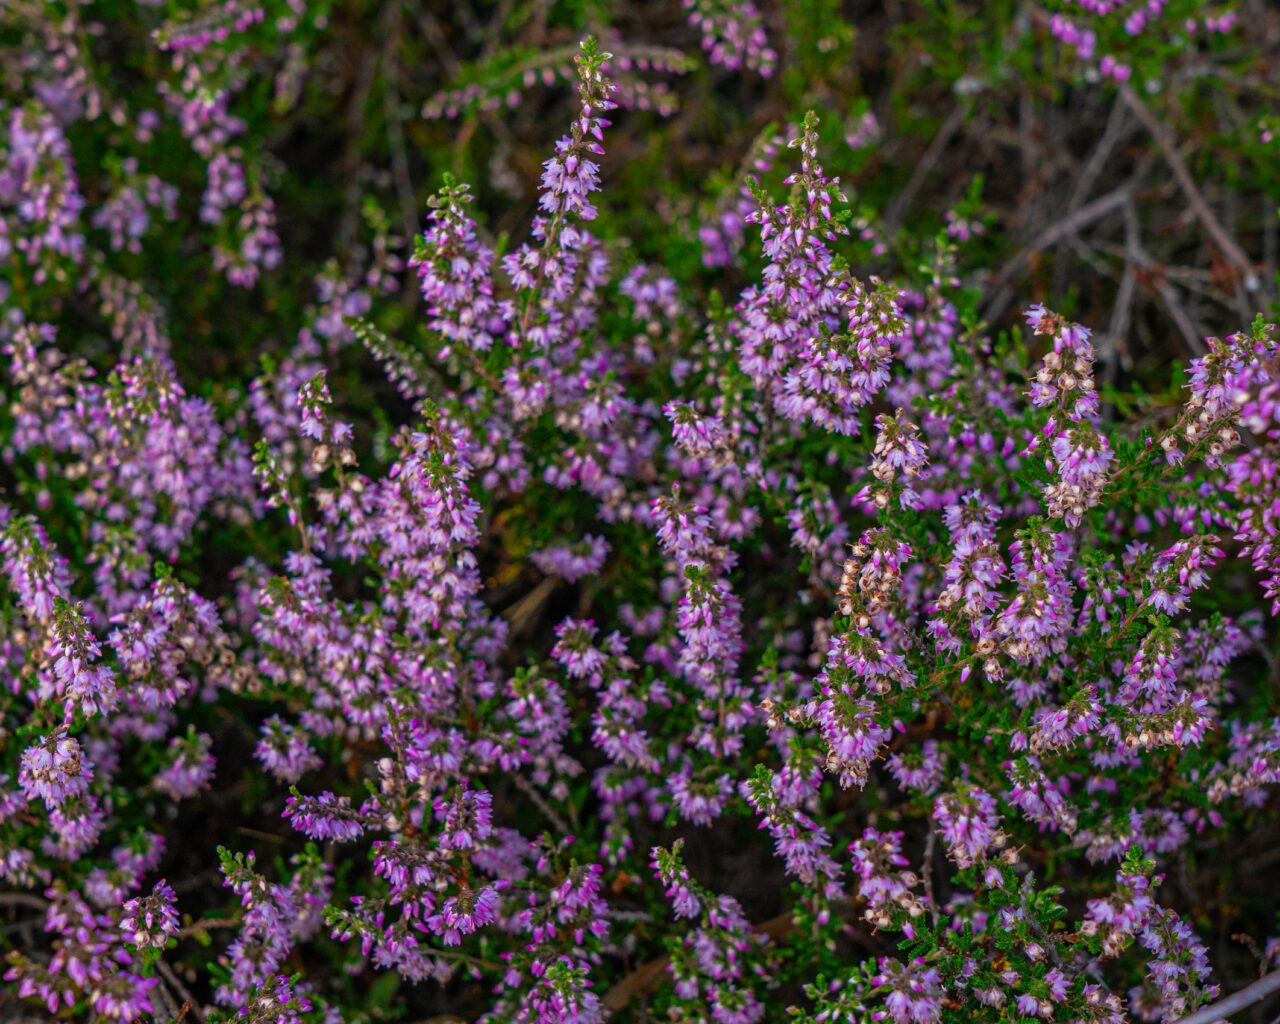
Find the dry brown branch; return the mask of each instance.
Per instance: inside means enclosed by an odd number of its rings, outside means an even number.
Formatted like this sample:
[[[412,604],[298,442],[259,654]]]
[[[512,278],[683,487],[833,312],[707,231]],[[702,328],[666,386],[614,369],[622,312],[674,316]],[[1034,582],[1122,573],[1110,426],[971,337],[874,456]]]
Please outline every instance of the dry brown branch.
[[[1280,970],[1265,976],[1227,997],[1200,1009],[1174,1023],[1176,1024],[1209,1024],[1238,1012],[1262,1001],[1280,989]]]
[[[883,219],[887,232],[891,233],[901,225],[917,194],[949,143],[959,130],[964,120],[964,109],[961,104],[957,104],[916,164],[906,184],[890,206]]]
[[[1014,295],[1009,285],[1016,276],[1027,268],[1033,254],[1045,250],[1118,209],[1131,200],[1136,181],[1130,181],[1083,206],[1045,229],[1027,246],[1003,266],[992,281],[992,297],[983,311],[983,318],[989,322],[999,317],[1008,307]]]
[[[1122,100],[1140,121],[1156,143],[1185,196],[1192,211],[1225,257],[1240,273],[1245,290],[1252,295],[1261,289],[1261,281],[1244,250],[1225,228],[1209,206],[1178,151],[1172,133],[1148,108],[1129,85],[1121,85],[1120,93]]]

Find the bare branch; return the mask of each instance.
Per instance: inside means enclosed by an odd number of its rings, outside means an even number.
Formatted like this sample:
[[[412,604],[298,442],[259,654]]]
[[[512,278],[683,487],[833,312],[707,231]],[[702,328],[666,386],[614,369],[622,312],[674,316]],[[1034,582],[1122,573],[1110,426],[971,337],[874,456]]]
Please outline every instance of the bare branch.
[[[1013,296],[1008,284],[1029,265],[1032,254],[1049,248],[1063,239],[1075,234],[1085,227],[1101,219],[1130,201],[1135,182],[1131,181],[1083,206],[1048,227],[999,270],[991,285],[993,294],[983,312],[983,319],[991,321],[999,317],[1007,307]]]
[[[1127,119],[1124,108],[1119,104],[1115,104],[1112,108],[1107,125],[1099,141],[1079,175],[1067,206],[1068,212],[1073,212],[1082,205],[1116,146],[1131,130],[1131,124]]]
[[[961,104],[957,104],[917,163],[905,186],[896,198],[883,218],[886,227],[891,233],[900,226],[920,189],[947,146],[963,124],[965,110]]]
[[[1175,289],[1164,278],[1157,264],[1141,245],[1136,206],[1130,201],[1124,206],[1126,241],[1126,259],[1144,269],[1157,271],[1152,275],[1151,283],[1189,348],[1197,356],[1204,355],[1205,349],[1202,339],[1204,334],[1184,308]]]
[[[48,901],[32,894],[16,892],[0,893],[0,906],[21,907],[43,912],[49,907]]]
[[[1173,1024],[1210,1024],[1260,1002],[1280,989],[1280,971],[1274,971],[1233,994],[1217,1002],[1204,1007],[1181,1019]]]
[[[198,1002],[162,957],[156,961],[156,967],[164,979],[184,1002],[197,1022],[203,1022],[205,1019],[203,1011]]]
[[[1261,282],[1244,250],[1225,228],[1206,202],[1178,151],[1172,133],[1146,106],[1130,86],[1125,84],[1120,87],[1121,98],[1152,136],[1184,194],[1193,212],[1225,257],[1241,273],[1245,291],[1255,294],[1261,287]]]

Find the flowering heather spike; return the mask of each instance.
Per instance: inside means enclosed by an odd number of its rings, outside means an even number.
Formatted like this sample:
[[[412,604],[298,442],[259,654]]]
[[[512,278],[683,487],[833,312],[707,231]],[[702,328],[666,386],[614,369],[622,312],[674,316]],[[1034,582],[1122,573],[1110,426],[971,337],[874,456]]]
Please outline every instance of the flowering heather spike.
[[[447,360],[454,345],[460,345],[464,350],[483,353],[490,349],[504,326],[495,300],[491,272],[494,256],[492,249],[480,242],[476,235],[476,224],[465,212],[472,199],[468,187],[447,176],[443,188],[430,201],[429,225],[410,264],[417,267],[423,299],[428,303],[428,326],[440,335],[444,344],[440,355]]]
[[[84,262],[86,243],[79,217],[86,203],[80,192],[70,144],[56,116],[38,103],[12,105],[7,111],[7,136],[4,149],[0,153],[0,207],[4,208],[1,255],[6,258],[12,250],[32,272],[33,283],[40,285],[51,279],[65,281],[70,269]]]
[[[677,610],[677,628],[683,643],[678,659],[683,677],[694,690],[700,720],[690,737],[694,746],[719,758],[735,753],[742,747],[742,731],[755,717],[750,689],[737,672],[743,645],[740,620],[740,603],[726,576],[733,563],[730,553],[714,544],[709,528],[711,523],[704,508],[680,501],[678,496],[656,498],[652,506],[661,545],[674,559],[683,581],[683,594]],[[718,809],[721,801],[713,797],[708,807]]]
[[[212,741],[209,736],[192,730],[186,738],[175,738],[170,741],[167,765],[156,775],[153,785],[161,792],[165,793],[175,800],[192,797],[210,784],[215,770],[215,760],[211,752]]]
[[[672,901],[676,917],[689,918],[699,915],[702,910],[702,897],[696,884],[691,882],[689,875],[679,856],[684,841],[680,840],[669,850],[657,847],[651,851],[651,861],[656,875],[665,885],[668,898]]]
[[[995,625],[997,633],[1004,638],[1003,650],[1018,663],[1040,664],[1052,654],[1062,650],[1071,621],[1073,587],[1065,571],[1071,554],[1070,540],[1064,535],[1051,532],[1041,523],[1033,521],[1033,526],[1019,533],[1013,547],[1011,569],[1017,588],[1015,595],[997,615]]]
[[[937,741],[927,739],[922,745],[920,750],[904,754],[894,754],[887,760],[887,766],[899,785],[905,789],[919,790],[927,794],[936,790],[941,783],[943,776],[943,764]]]
[[[944,570],[945,585],[935,600],[937,615],[929,624],[940,650],[956,651],[963,639],[970,637],[976,640],[976,651],[985,657],[993,654],[996,649],[991,616],[999,601],[998,588],[1006,575],[1006,568],[995,541],[995,528],[1000,512],[975,491],[964,496],[962,504],[948,506],[943,518],[952,538],[953,550]],[[988,664],[998,669],[998,663],[988,657]],[[988,675],[998,674],[988,667]]]
[[[431,369],[421,354],[393,339],[363,319],[356,318],[350,321],[351,330],[370,352],[383,366],[387,374],[405,398],[417,404],[425,400],[430,391],[429,382],[434,378]]]
[[[589,964],[571,955],[565,955],[547,960],[534,960],[530,965],[531,985],[510,987],[521,994],[514,1015],[509,1018],[517,1024],[600,1024],[607,1019],[598,994],[591,988]]]
[[[178,929],[179,923],[176,907],[176,896],[173,889],[163,881],[158,882],[149,896],[132,899],[126,902],[123,907],[124,916],[120,926],[127,940],[138,946],[164,948]]]
[[[296,829],[313,839],[341,842],[350,842],[362,836],[365,816],[351,805],[349,798],[336,796],[329,792],[324,792],[315,797],[291,797],[287,799],[284,815]]]
[[[878,989],[885,991],[885,1009],[895,1024],[934,1024],[941,1016],[941,975],[921,959],[906,964],[886,958],[880,961],[878,974],[871,982]]]
[[[813,771],[804,779],[793,769],[789,768],[776,775],[761,766],[751,780],[744,785],[746,799],[762,817],[760,827],[768,830],[774,839],[776,852],[782,857],[788,873],[808,886],[820,887],[825,897],[836,898],[840,892],[839,878],[841,870],[828,851],[831,841],[826,829],[801,810],[802,803],[811,797],[820,780]]]
[[[858,896],[866,902],[865,919],[878,929],[891,928],[904,911],[908,922],[923,915],[927,908],[927,899],[915,891],[920,881],[914,872],[907,870],[908,862],[901,852],[902,832],[881,833],[869,827],[849,848],[854,870],[859,879]]]
[[[66,703],[66,716],[69,721],[77,710],[88,716],[105,714],[114,709],[117,701],[115,676],[107,666],[94,664],[101,655],[101,649],[89,628],[89,623],[82,606],[56,597],[51,631],[52,637],[47,652],[53,663],[56,685],[41,695],[48,699],[60,696]]]
[[[29,800],[42,799],[49,808],[62,807],[68,800],[85,795],[93,775],[93,763],[86,758],[79,743],[64,732],[56,732],[26,749],[22,754],[18,781]]]
[[[998,826],[999,819],[994,799],[982,789],[970,785],[958,791],[940,796],[935,804],[934,813],[949,856],[962,868],[971,866],[984,860],[992,849],[1000,849],[1007,839]]]
[[[928,462],[927,449],[919,437],[919,428],[904,419],[904,410],[898,409],[892,417],[881,415],[876,418],[877,433],[870,470],[878,485],[870,485],[865,492],[881,510],[888,506],[896,490],[898,502],[902,508],[919,508],[922,501],[910,483],[922,473]],[[902,480],[895,489],[895,482],[900,476]]]
[[[1008,775],[1012,785],[1007,798],[1010,804],[1017,808],[1030,820],[1046,828],[1060,829],[1071,835],[1077,828],[1078,813],[1068,800],[1069,784],[1065,779],[1056,783],[1047,776],[1038,757],[1026,757],[1008,765]]]
[[[733,70],[744,68],[755,71],[764,77],[770,77],[775,67],[777,55],[769,46],[759,10],[751,0],[681,0],[688,13],[688,20],[702,35],[701,44],[711,63]]]
[[[761,193],[759,208],[747,218],[760,225],[767,265],[760,285],[746,289],[737,307],[734,329],[742,344],[742,364],[760,390],[770,395],[781,414],[798,422],[810,422],[839,434],[856,435],[861,431],[859,412],[887,382],[892,341],[905,327],[892,289],[874,280],[869,290],[834,262],[830,245],[849,229],[833,212],[833,204],[846,202],[837,179],[828,180],[817,160],[817,117],[810,113],[790,146],[801,150],[801,170],[785,179],[792,188],[791,202],[777,207]]]
[[[503,267],[517,293],[514,309],[507,305],[508,343],[531,354],[551,352],[559,344],[566,344],[589,322],[596,288],[602,284],[606,260],[595,239],[583,225],[597,217],[591,196],[600,189],[598,159],[603,153],[604,130],[610,123],[603,115],[616,106],[612,98],[617,89],[603,70],[611,55],[601,50],[593,38],[588,38],[575,62],[578,74],[579,113],[570,126],[570,133],[557,141],[554,156],[545,161],[538,215],[530,230],[539,247],[526,242],[503,258]],[[579,274],[583,277],[572,297]]]
[[[1139,941],[1152,955],[1144,988],[1150,990],[1139,993],[1140,1002],[1167,1017],[1181,1019],[1202,1005],[1212,1002],[1220,995],[1220,986],[1206,981],[1213,972],[1208,960],[1206,947],[1196,939],[1194,933],[1175,911],[1162,908],[1149,922],[1142,932]]]
[[[693,457],[702,458],[714,456],[727,449],[728,443],[723,424],[719,417],[700,415],[691,404],[683,402],[672,402],[664,406],[664,413],[672,424],[673,436],[677,444]]]
[[[1091,332],[1081,325],[1067,322],[1063,318],[1041,306],[1033,306],[1025,312],[1027,320],[1036,336],[1048,335],[1052,340],[1052,350],[1045,355],[1043,364],[1033,381],[1029,395],[1033,406],[1052,409],[1054,418],[1059,416],[1072,424],[1095,420],[1099,402],[1093,377],[1094,351],[1090,340]]]
[[[307,731],[299,726],[289,726],[278,716],[272,716],[263,725],[261,739],[254,753],[261,764],[281,782],[294,783],[304,774],[321,766],[322,760],[311,747]]]
[[[598,574],[604,565],[609,549],[608,542],[601,536],[585,535],[582,539],[572,544],[560,545],[544,549],[533,554],[530,559],[545,573],[558,576],[569,584],[584,578]]]
[[[5,526],[0,548],[4,561],[4,568],[25,612],[37,623],[45,624],[53,617],[57,601],[70,591],[71,581],[67,564],[53,549],[43,528],[31,517],[14,516],[5,509]]]
[[[1209,580],[1208,570],[1214,561],[1224,557],[1224,552],[1216,546],[1218,539],[1215,535],[1207,534],[1188,540],[1179,541],[1156,557],[1149,571],[1149,591],[1145,600],[1151,607],[1164,614],[1172,614],[1185,610],[1192,591],[1204,586]]]
[[[1145,927],[1159,910],[1150,893],[1152,883],[1150,862],[1136,861],[1132,852],[1116,875],[1116,891],[1110,897],[1089,900],[1081,929],[1084,934],[1101,936],[1104,955],[1115,957],[1124,950]]]

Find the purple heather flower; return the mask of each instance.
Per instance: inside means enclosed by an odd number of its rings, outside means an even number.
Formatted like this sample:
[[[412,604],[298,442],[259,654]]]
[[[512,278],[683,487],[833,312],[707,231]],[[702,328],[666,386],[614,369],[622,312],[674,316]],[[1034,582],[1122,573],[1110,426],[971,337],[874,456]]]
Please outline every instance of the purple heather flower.
[[[983,790],[975,786],[967,786],[958,791],[940,796],[934,804],[934,816],[950,857],[962,868],[973,866],[985,859],[991,849],[1003,845],[1004,837],[999,828],[999,817],[994,799]]]
[[[760,12],[752,0],[681,0],[688,13],[688,21],[702,34],[701,44],[711,63],[732,70],[745,68],[766,77],[771,76],[778,56],[768,43]]]
[[[311,747],[308,734],[303,728],[286,724],[279,716],[273,715],[262,726],[262,737],[255,750],[256,759],[281,782],[294,783],[305,773],[320,767],[322,761]]]
[[[352,808],[350,798],[336,796],[331,792],[323,792],[314,797],[292,796],[287,799],[283,816],[290,821],[294,828],[313,839],[340,842],[350,842],[363,835],[366,816],[363,811]]]
[[[85,756],[77,740],[63,732],[56,732],[22,752],[18,781],[29,800],[42,799],[49,808],[59,808],[69,800],[86,794],[93,775],[93,764]]]
[[[881,833],[870,827],[849,848],[854,870],[859,879],[858,895],[866,901],[865,918],[876,928],[888,928],[893,925],[895,912],[904,911],[909,921],[924,914],[927,906],[927,897],[914,891],[920,881],[913,871],[906,870],[908,862],[901,852],[902,832]]]
[[[178,800],[191,797],[210,784],[214,773],[215,760],[211,752],[212,741],[208,735],[193,732],[189,736],[170,740],[170,763],[156,775],[153,784],[156,789]]]
[[[535,565],[546,574],[559,576],[568,583],[573,583],[582,578],[598,574],[604,565],[610,547],[604,537],[587,535],[576,542],[554,546],[536,552],[530,557]]]
[[[176,908],[176,896],[172,888],[163,881],[157,883],[149,896],[130,899],[124,905],[120,928],[128,941],[142,947],[164,948],[169,938],[177,933],[179,920]]]
[[[1083,933],[1101,935],[1105,954],[1117,956],[1146,925],[1158,908],[1150,893],[1151,880],[1147,875],[1127,873],[1123,868],[1116,875],[1117,888],[1113,896],[1089,900],[1082,928]]]
[[[926,966],[922,959],[904,963],[885,958],[880,961],[878,974],[871,981],[876,988],[886,990],[885,1007],[889,1017],[897,1024],[934,1024],[941,1016],[941,977],[936,969]]]
[[[454,793],[451,798],[437,797],[434,802],[435,817],[444,827],[439,841],[443,847],[460,851],[471,850],[488,837],[492,830],[492,795],[485,791],[465,790]]]
[[[428,918],[426,922],[429,929],[447,946],[458,946],[463,938],[494,922],[497,914],[500,889],[504,886],[499,883],[477,890],[463,889],[443,901],[438,912]]]
[[[891,755],[887,761],[887,766],[899,785],[905,789],[915,789],[927,794],[934,793],[943,781],[943,762],[938,743],[934,740],[926,740],[917,751],[909,751]]]

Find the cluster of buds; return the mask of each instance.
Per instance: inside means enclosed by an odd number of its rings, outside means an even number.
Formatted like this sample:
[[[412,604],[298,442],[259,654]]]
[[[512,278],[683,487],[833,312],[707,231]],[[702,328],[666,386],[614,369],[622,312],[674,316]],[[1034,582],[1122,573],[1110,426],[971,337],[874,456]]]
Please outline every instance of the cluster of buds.
[[[1257,321],[1249,333],[1241,332],[1223,339],[1206,338],[1207,354],[1191,363],[1188,400],[1179,418],[1161,438],[1160,445],[1169,463],[1179,464],[1190,454],[1203,456],[1209,466],[1220,465],[1221,456],[1241,443],[1237,427],[1247,415],[1251,395],[1267,388],[1274,379],[1276,346],[1273,326]],[[1254,433],[1265,434],[1265,425],[1245,422]]]
[[[871,621],[870,616],[887,605],[900,588],[902,580],[901,566],[910,558],[911,551],[908,545],[894,540],[885,527],[866,531],[852,549],[853,557],[843,562],[841,583],[837,590],[837,608],[840,615],[854,619],[859,630],[869,628]]]
[[[1131,749],[1152,749],[1160,747],[1199,745],[1209,724],[1206,699],[1184,691],[1180,700],[1170,710],[1157,714],[1136,716],[1124,733],[1125,746]]]
[[[178,933],[179,923],[174,890],[162,879],[148,896],[131,899],[125,903],[120,927],[127,941],[140,947],[162,949],[166,946],[170,938]]]
[[[1052,351],[1046,354],[1041,367],[1036,376],[1036,384],[1047,392],[1052,392],[1064,404],[1074,399],[1079,399],[1092,393],[1094,388],[1092,356],[1086,352],[1076,351]]]
[[[1215,562],[1225,557],[1223,550],[1217,547],[1220,538],[1212,534],[1204,534],[1176,543],[1156,557],[1147,574],[1151,589],[1144,601],[1161,613],[1170,615],[1186,610],[1191,593],[1207,584],[1209,579],[1208,571]]]
[[[1067,749],[1086,737],[1097,728],[1101,720],[1102,705],[1098,698],[1096,687],[1086,686],[1058,709],[1043,708],[1037,714],[1035,728],[1030,738],[1029,749],[1034,754]]]
[[[876,929],[892,928],[894,913],[902,910],[911,921],[921,917],[927,910],[927,898],[916,894],[920,881],[915,872],[906,868],[908,862],[901,852],[902,832],[879,833],[873,828],[867,828],[860,839],[851,844],[849,848],[855,872],[860,878],[859,895],[868,903],[862,916]]]
[[[892,417],[882,414],[877,417],[877,436],[873,450],[871,472],[879,484],[865,487],[859,499],[870,498],[879,510],[887,508],[892,499],[894,482],[901,480],[898,501],[903,508],[918,508],[921,500],[910,484],[928,465],[927,449],[920,437],[919,427],[904,418],[904,410],[898,409]]]
[[[298,392],[298,403],[301,413],[301,433],[315,442],[311,452],[311,468],[319,474],[332,463],[341,469],[355,465],[356,457],[350,446],[352,431],[349,424],[336,420],[332,414],[332,398],[327,385],[325,372],[321,371],[301,385]]]
[[[1053,339],[1053,349],[1045,355],[1042,365],[1032,382],[1029,394],[1032,404],[1040,408],[1051,407],[1067,421],[1076,423],[1096,417],[1099,403],[1093,376],[1094,355],[1089,330],[1039,306],[1033,306],[1026,313],[1035,335],[1050,335]],[[1056,414],[1050,422],[1052,431],[1056,418]]]
[[[772,732],[781,728],[783,724],[783,717],[791,717],[789,713],[784,711],[780,704],[770,697],[766,697],[760,702],[759,707],[765,717],[766,728]]]
[[[1160,439],[1160,446],[1171,461],[1180,461],[1183,456],[1179,446],[1184,442],[1193,447],[1203,442],[1208,463],[1214,466],[1225,452],[1239,446],[1241,439],[1239,433],[1230,423],[1224,424],[1214,422],[1207,412],[1203,410],[1196,414],[1187,413]]]
[[[710,464],[715,467],[722,467],[729,464],[733,457],[728,436],[723,422],[719,416],[701,414],[688,402],[672,402],[664,406],[664,413],[672,424],[673,440],[691,457],[710,460]]]
[[[985,790],[970,784],[962,784],[956,791],[940,795],[935,802],[933,817],[950,859],[962,869],[985,863],[988,867],[987,885],[1000,887],[1001,876],[997,868],[988,863],[994,855],[1001,856],[1006,863],[1017,863],[1016,850],[1008,849],[1009,837],[1001,827],[997,802]]]
[[[837,593],[837,607],[839,614],[845,617],[853,617],[858,610],[855,601],[855,596],[858,592],[858,583],[862,566],[854,557],[845,561],[842,568],[842,577]],[[858,613],[858,623],[863,629],[870,625],[870,618],[864,613]],[[864,546],[859,544],[855,551]]]
[[[975,646],[975,650],[978,656],[983,659],[982,668],[987,677],[995,681],[1001,680],[1004,676],[1004,668],[997,656],[997,640],[989,634],[984,634],[978,640]]]
[[[1108,478],[1108,469],[1114,457],[1105,437],[1086,426],[1077,426],[1058,435],[1052,443],[1052,466],[1059,478],[1045,489],[1048,511],[1051,516],[1063,519],[1068,527],[1074,527],[1080,523],[1086,511],[1099,503]]]
[[[1104,957],[1115,958],[1127,948],[1159,909],[1152,895],[1163,879],[1159,874],[1153,877],[1149,874],[1154,862],[1138,862],[1131,855],[1118,871],[1116,891],[1106,899],[1088,900],[1085,917],[1079,928],[1079,934],[1087,937],[1098,936],[1102,938]]]

